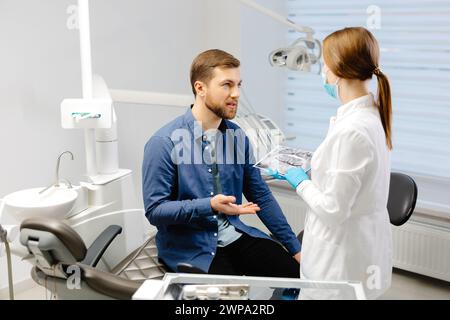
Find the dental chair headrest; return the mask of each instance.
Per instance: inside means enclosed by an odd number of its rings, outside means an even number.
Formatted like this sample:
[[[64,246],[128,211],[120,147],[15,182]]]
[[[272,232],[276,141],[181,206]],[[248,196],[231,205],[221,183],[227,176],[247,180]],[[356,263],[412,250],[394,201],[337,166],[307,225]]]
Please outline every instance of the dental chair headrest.
[[[35,218],[30,218],[23,221],[19,229],[29,229],[42,231],[51,233],[55,235],[67,248],[76,260],[80,261],[84,259],[86,255],[87,249],[81,237],[69,226],[60,220],[37,217],[33,217]]]

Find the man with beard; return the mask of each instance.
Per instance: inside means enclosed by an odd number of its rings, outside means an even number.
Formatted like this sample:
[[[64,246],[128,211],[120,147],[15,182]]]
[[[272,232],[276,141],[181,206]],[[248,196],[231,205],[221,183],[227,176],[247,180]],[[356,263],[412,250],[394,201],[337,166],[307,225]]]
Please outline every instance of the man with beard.
[[[143,193],[146,215],[150,223],[158,228],[156,240],[160,260],[172,271],[176,272],[178,264],[185,263],[211,274],[299,278],[300,244],[267,185],[263,180],[258,169],[253,167],[254,161],[253,153],[248,139],[240,128],[230,120],[236,116],[241,82],[239,60],[222,50],[209,50],[197,56],[191,65],[191,84],[196,101],[186,112],[157,131],[145,145],[143,168]],[[246,214],[256,214],[278,241],[273,240],[263,232],[242,222],[238,216]],[[242,194],[249,202],[242,205]]]

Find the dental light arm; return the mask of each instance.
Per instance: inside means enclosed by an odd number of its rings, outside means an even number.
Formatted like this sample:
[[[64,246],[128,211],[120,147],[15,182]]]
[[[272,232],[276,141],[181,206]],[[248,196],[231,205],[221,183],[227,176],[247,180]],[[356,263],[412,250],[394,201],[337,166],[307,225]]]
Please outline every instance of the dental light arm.
[[[299,26],[293,22],[286,18],[260,5],[255,2],[256,1],[250,0],[238,0],[238,1],[247,6],[260,12],[261,13],[274,19],[297,31],[298,32],[307,34],[307,37],[311,40],[314,33],[314,30],[308,27],[300,26]]]
[[[269,56],[269,61],[272,66],[285,67],[291,70],[306,72],[312,72],[314,66],[316,66],[316,71],[319,75],[321,71],[320,59],[321,53],[321,42],[313,38],[314,30],[308,27],[300,26],[296,25],[295,23],[284,17],[258,4],[252,0],[237,0],[241,3],[275,20],[300,33],[306,34],[305,36],[296,40],[290,47],[282,48],[272,51]]]

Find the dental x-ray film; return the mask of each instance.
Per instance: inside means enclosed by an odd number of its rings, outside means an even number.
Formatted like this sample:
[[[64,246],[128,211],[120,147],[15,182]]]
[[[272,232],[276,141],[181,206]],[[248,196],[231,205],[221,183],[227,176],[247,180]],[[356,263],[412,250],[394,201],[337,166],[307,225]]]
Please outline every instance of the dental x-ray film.
[[[313,153],[309,151],[283,146],[279,146],[271,151],[254,165],[254,166],[262,171],[262,173],[265,173],[267,169],[277,170],[280,174],[284,175],[287,170],[291,168],[296,168],[301,167],[306,171],[310,169],[311,160]]]

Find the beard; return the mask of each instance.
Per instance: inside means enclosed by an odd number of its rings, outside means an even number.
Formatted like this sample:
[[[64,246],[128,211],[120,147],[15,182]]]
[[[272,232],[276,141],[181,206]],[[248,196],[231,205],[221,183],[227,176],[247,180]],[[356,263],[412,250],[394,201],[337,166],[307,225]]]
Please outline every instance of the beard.
[[[222,119],[231,120],[235,118],[237,112],[238,102],[236,101],[232,101],[236,103],[236,108],[231,108],[226,105],[226,103],[220,104],[221,103],[216,103],[210,99],[206,98],[205,102],[205,106],[211,111],[218,117]]]

